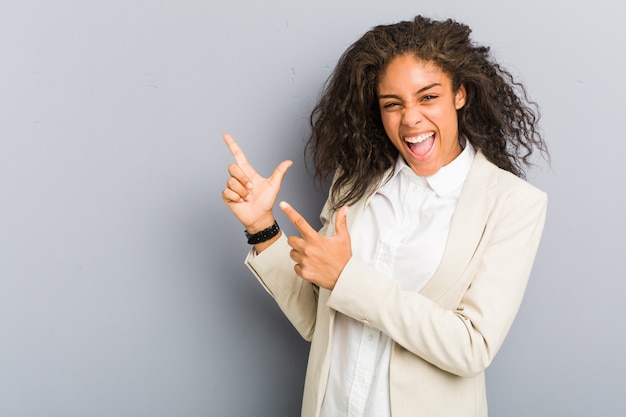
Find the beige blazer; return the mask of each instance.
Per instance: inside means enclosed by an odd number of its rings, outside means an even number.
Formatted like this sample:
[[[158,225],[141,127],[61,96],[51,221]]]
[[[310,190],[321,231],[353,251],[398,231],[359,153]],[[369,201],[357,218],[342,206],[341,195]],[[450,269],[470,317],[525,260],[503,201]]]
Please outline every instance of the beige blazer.
[[[284,237],[257,256],[250,254],[246,260],[248,266],[303,337],[311,342],[302,407],[302,417],[318,417],[327,382],[335,313],[338,311],[386,333],[393,341],[390,369],[390,396],[392,417],[487,417],[487,406],[484,372],[503,342],[521,303],[537,250],[545,221],[547,200],[546,194],[511,174],[496,167],[478,151],[458,201],[441,264],[432,278],[421,292],[404,291],[392,280],[386,279],[375,269],[353,257],[345,267],[332,291],[321,289],[295,275],[289,253],[290,249]],[[326,204],[321,215],[323,226],[321,233],[327,235],[334,233],[334,216]],[[348,214],[348,228],[360,216],[368,198],[350,207]]]

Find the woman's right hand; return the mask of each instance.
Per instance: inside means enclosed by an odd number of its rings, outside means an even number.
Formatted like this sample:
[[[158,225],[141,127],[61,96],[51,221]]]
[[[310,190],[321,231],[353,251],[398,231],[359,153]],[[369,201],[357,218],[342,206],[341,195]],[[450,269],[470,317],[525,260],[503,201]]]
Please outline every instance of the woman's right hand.
[[[271,226],[275,221],[272,211],[285,174],[293,161],[287,160],[280,163],[269,178],[264,178],[259,175],[250,164],[240,147],[229,134],[224,134],[223,138],[236,162],[229,165],[228,170],[230,177],[227,182],[227,186],[222,193],[223,200],[237,218],[244,226],[249,233],[253,234],[261,231]]]

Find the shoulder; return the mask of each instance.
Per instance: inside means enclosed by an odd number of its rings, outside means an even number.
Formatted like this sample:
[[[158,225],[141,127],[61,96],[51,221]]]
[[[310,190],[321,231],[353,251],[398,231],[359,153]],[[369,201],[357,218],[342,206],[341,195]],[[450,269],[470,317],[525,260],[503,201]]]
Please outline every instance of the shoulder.
[[[482,153],[477,152],[471,169],[458,201],[455,213],[458,224],[465,228],[464,223],[472,223],[481,230],[481,236],[488,236],[488,240],[492,241],[508,237],[522,236],[525,232],[542,230],[546,217],[548,201],[547,194],[535,186],[488,161]]]
[[[320,215],[320,219],[323,225],[328,223],[333,218],[335,211],[333,208],[335,200],[339,200],[349,193],[354,183],[349,183],[341,187],[337,186],[336,182],[341,170],[337,170],[329,187],[327,199],[323,207]],[[393,173],[394,167],[392,166],[385,171],[380,177],[375,179],[370,185],[363,196],[357,201],[352,202],[350,205],[351,211],[364,205],[375,192],[391,175]]]
[[[505,170],[500,168],[488,160],[482,152],[478,151],[475,156],[466,184],[472,191],[476,191],[481,190],[485,193],[495,198],[511,198],[515,200],[524,200],[528,198],[535,199],[539,201],[543,201],[547,200],[547,196],[545,192],[521,178]]]

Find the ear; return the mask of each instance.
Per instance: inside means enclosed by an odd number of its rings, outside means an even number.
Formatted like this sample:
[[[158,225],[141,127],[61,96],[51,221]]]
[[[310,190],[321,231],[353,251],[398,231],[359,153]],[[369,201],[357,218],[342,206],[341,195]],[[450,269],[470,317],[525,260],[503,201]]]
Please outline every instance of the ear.
[[[466,101],[466,90],[463,84],[461,84],[455,93],[454,103],[455,105],[455,109],[458,110],[460,109],[465,105]]]

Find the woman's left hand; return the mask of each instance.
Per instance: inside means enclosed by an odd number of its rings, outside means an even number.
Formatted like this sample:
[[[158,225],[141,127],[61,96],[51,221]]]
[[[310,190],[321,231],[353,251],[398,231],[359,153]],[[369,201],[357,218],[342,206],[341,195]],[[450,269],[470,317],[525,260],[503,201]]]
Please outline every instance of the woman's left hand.
[[[332,290],[340,274],[352,255],[351,248],[351,242],[346,220],[348,206],[341,207],[336,216],[335,227],[335,235],[331,237],[323,236],[310,226],[298,212],[286,202],[282,202],[278,205],[300,233],[301,237],[291,235],[288,239],[288,243],[292,248],[290,256],[296,263],[294,270],[298,276],[321,287]]]

